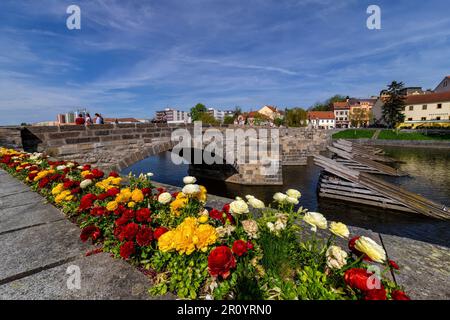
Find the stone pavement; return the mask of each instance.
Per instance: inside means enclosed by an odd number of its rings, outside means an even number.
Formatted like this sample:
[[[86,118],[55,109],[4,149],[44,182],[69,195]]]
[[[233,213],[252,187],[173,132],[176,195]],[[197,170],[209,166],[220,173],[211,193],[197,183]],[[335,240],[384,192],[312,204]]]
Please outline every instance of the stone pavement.
[[[80,231],[78,227],[67,220],[61,212],[50,204],[45,204],[43,198],[28,187],[0,169],[0,299],[152,299],[145,291],[151,285],[146,276],[124,261],[110,257],[106,252],[85,257],[85,253],[95,248],[91,245],[82,243],[79,238]],[[400,273],[394,275],[396,281],[405,287],[412,299],[450,299],[450,248],[391,235],[377,233],[372,231],[350,226],[351,234],[367,235],[383,245],[390,259],[395,260],[402,269]],[[66,272],[71,265],[79,266],[81,274],[81,289],[68,290],[67,281],[71,275]],[[208,199],[208,207],[220,208],[231,199],[210,195]],[[155,183],[159,186],[166,186],[171,192],[180,189],[172,186]],[[347,241],[340,241],[340,246],[345,247]],[[174,298],[171,294],[160,299]]]
[[[106,252],[85,257],[86,253],[95,248],[92,244],[83,244],[79,238],[80,231],[78,227],[65,218],[61,212],[50,204],[45,204],[43,198],[35,192],[30,191],[29,187],[9,175],[4,171],[0,170],[0,299],[151,299],[147,293],[150,283],[146,276],[124,261],[110,257]],[[68,267],[73,265],[79,267],[81,276],[80,289],[68,289],[67,282],[74,271],[67,273]]]

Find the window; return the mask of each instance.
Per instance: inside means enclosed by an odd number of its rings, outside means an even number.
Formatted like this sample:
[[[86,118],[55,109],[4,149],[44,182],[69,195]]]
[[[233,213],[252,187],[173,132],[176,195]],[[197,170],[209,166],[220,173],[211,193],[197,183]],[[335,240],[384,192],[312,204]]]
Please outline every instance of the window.
[[[414,106],[409,106],[409,110],[412,111],[414,110]]]
[[[403,105],[402,110],[405,111],[406,107],[404,106]]]
[[[427,105],[423,105],[422,108],[422,110],[427,110]]]
[[[441,117],[436,117],[436,120],[441,120]]]
[[[437,104],[437,109],[442,109],[442,104]]]
[[[412,121],[414,119],[412,118],[408,118],[408,121]]]
[[[426,117],[422,117],[421,119],[422,121],[426,121]]]

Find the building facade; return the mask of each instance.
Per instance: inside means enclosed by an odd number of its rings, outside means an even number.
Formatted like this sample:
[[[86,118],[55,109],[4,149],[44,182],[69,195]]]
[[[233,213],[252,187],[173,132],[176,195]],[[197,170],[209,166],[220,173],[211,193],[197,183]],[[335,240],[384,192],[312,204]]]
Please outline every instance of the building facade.
[[[413,95],[406,97],[405,106],[403,112],[405,116],[405,123],[430,122],[450,122],[450,91],[420,95]]]
[[[336,128],[349,128],[350,124],[349,117],[350,110],[350,106],[348,102],[346,101],[344,102],[337,102],[333,103],[333,111],[335,118],[335,122]]]
[[[336,128],[335,117],[335,115],[333,111],[308,111],[308,123],[315,128],[322,129],[332,129]]]
[[[159,122],[176,123],[191,123],[191,118],[188,112],[178,110],[170,108],[166,108],[165,110],[159,111],[156,112],[155,120]]]
[[[223,122],[227,112],[219,110],[212,108],[208,108],[208,113],[218,121],[222,123]]]
[[[283,116],[283,111],[279,110],[277,107],[271,106],[267,106],[267,105],[263,107],[258,111],[258,112],[273,121],[274,120],[277,118],[282,118]]]

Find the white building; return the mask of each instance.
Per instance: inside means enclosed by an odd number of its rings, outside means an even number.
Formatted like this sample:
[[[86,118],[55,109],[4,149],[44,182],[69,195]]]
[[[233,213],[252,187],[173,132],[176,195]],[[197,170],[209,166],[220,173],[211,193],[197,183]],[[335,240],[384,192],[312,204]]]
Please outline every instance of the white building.
[[[166,108],[166,109],[162,111],[158,111],[157,110],[155,120],[170,123],[191,123],[192,121],[190,116],[188,112],[178,110],[170,108]]]
[[[314,127],[314,128],[325,129],[333,129],[336,127],[335,116],[333,111],[309,111],[308,114],[308,123]]]
[[[219,110],[212,108],[208,108],[208,113],[212,116],[217,120],[220,122],[223,122],[227,112]]]

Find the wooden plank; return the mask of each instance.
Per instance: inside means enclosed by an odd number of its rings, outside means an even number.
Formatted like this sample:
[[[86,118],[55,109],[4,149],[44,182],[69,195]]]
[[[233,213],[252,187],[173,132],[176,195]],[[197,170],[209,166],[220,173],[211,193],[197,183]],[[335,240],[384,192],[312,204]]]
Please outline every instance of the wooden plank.
[[[380,204],[379,202],[369,201],[371,200],[357,199],[357,200],[351,197],[342,196],[338,196],[330,194],[323,193],[319,193],[319,196],[322,197],[339,200],[344,201],[351,202],[359,204],[364,204],[369,206],[373,206],[385,209],[388,209],[400,211],[411,213],[415,213],[415,211],[403,206],[392,205],[386,204]]]
[[[320,191],[320,192],[329,193],[337,195],[344,195],[355,198],[359,199],[363,199],[375,201],[383,203],[389,203],[398,205],[402,205],[401,203],[397,202],[394,200],[390,200],[384,197],[380,197],[369,194],[356,193],[351,191],[337,190],[336,190],[332,188],[326,188],[325,186],[321,186]]]

